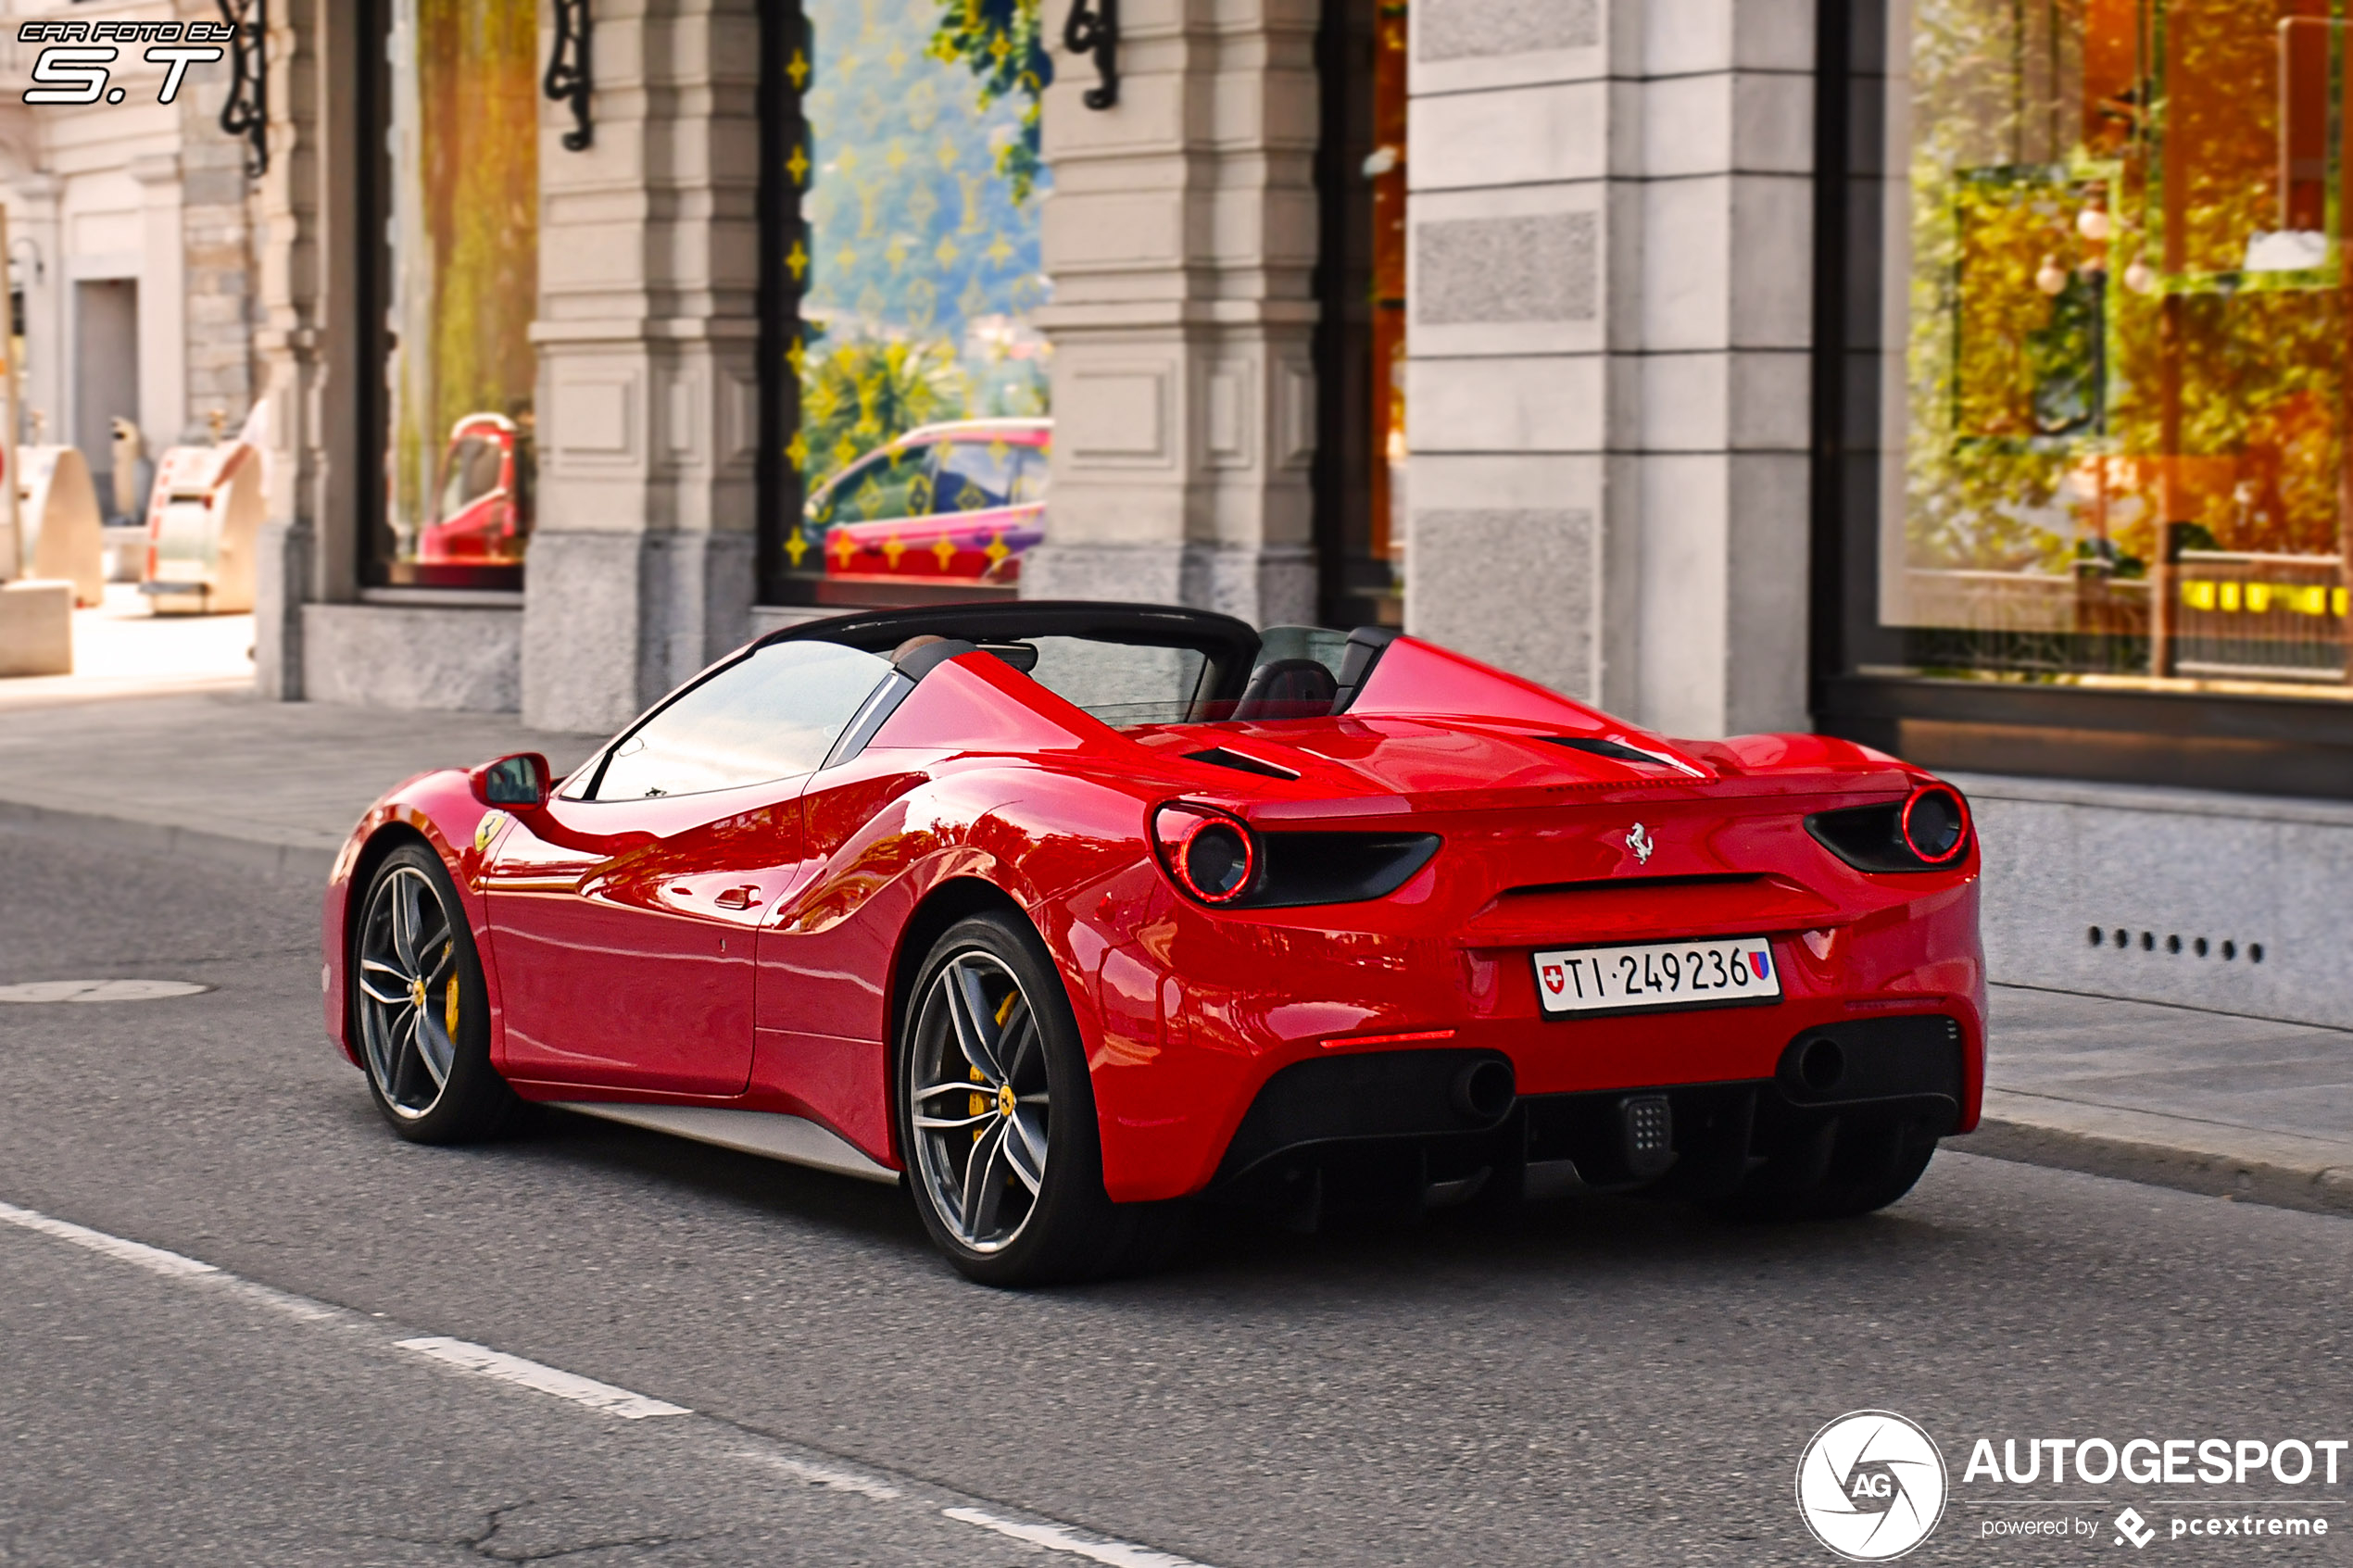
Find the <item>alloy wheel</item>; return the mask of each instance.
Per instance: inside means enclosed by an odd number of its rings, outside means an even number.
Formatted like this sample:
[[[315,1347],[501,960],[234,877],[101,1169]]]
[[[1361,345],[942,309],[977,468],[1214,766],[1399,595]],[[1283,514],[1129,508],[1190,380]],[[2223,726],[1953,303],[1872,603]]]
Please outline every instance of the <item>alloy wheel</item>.
[[[403,1120],[422,1119],[440,1101],[455,1062],[461,1001],[455,930],[438,890],[422,871],[408,865],[393,865],[373,884],[358,944],[359,1028],[368,1069],[387,1109]]]
[[[1032,1005],[1009,968],[985,951],[974,948],[957,953],[937,970],[923,1001],[908,1067],[917,1173],[933,1210],[963,1246],[979,1254],[998,1252],[1017,1238],[1036,1210],[1046,1175],[1051,1110],[1045,1045]]]

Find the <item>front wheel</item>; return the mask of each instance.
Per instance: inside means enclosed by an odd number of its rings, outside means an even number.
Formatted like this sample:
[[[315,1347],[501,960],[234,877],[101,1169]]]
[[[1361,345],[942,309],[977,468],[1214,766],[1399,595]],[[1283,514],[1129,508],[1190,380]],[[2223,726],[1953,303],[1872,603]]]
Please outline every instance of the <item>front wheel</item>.
[[[1063,985],[1033,931],[1009,916],[990,913],[962,921],[941,938],[924,965],[900,1033],[894,1099],[900,1140],[917,1209],[935,1243],[967,1278],[1008,1287],[1090,1277],[1113,1268],[1126,1251],[1136,1217],[1105,1196],[1094,1104],[1079,1035]]]
[[[352,951],[353,1021],[372,1097],[380,1111],[399,1135],[413,1142],[441,1144],[468,1141],[495,1133],[520,1102],[488,1060],[488,1004],[482,970],[462,905],[438,857],[421,845],[397,847],[379,864],[368,885]]]

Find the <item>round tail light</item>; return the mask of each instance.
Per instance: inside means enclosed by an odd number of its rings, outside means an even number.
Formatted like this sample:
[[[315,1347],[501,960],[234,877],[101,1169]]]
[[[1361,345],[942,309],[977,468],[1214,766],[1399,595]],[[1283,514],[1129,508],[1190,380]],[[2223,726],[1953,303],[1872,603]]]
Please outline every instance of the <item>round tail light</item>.
[[[1934,784],[1917,791],[1905,805],[1899,822],[1905,847],[1926,864],[1935,865],[1947,863],[1958,858],[1966,847],[1968,837],[1966,810],[1958,795],[1948,787]]]
[[[1152,819],[1152,835],[1164,864],[1183,890],[1206,904],[1229,904],[1250,891],[1256,878],[1258,863],[1253,835],[1240,821],[1205,808],[1174,805],[1159,808]]]

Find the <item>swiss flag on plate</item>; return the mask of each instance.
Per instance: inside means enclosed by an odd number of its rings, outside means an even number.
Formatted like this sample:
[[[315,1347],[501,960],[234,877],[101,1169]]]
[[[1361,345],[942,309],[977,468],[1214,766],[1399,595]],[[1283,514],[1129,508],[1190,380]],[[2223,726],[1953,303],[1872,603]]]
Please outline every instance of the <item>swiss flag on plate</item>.
[[[1560,964],[1545,964],[1541,969],[1543,982],[1548,990],[1556,995],[1562,992],[1566,984],[1565,972]]]

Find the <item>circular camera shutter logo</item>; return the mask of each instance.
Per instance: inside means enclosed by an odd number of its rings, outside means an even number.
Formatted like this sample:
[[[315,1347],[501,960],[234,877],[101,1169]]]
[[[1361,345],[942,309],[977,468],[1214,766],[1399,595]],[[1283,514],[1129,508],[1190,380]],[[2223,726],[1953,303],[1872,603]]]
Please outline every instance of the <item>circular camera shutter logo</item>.
[[[1840,1556],[1857,1562],[1880,1562],[1900,1557],[1928,1537],[1940,1519],[1946,1501],[1947,1477],[1941,1453],[1925,1430],[1901,1415],[1883,1411],[1859,1411],[1836,1418],[1815,1434],[1800,1459],[1796,1487],[1798,1506],[1810,1530],[1822,1544]]]

